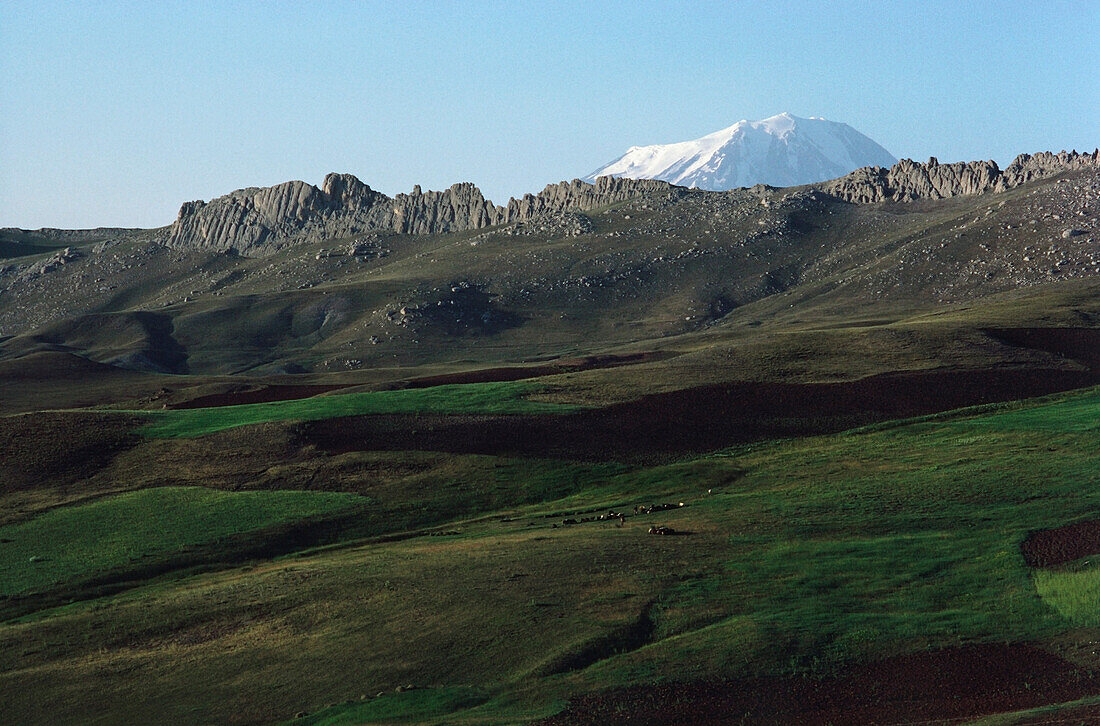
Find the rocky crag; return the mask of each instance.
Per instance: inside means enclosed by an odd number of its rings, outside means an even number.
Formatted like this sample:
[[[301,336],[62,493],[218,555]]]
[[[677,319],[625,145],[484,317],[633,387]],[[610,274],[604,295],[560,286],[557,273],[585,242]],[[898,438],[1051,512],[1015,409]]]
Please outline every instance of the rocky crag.
[[[707,193],[675,186],[660,180],[598,177],[593,184],[576,180],[549,185],[541,192],[511,199],[506,206],[499,206],[484,197],[475,184],[459,183],[446,190],[422,192],[418,185],[411,193],[390,197],[372,189],[351,174],[328,174],[320,188],[297,180],[270,187],[242,189],[208,202],[197,201],[184,204],[168,233],[167,244],[173,247],[211,250],[253,256],[267,255],[295,243],[315,243],[373,232],[421,235],[477,230],[497,225],[549,220],[553,227],[555,219],[650,195],[668,198]],[[1100,167],[1100,153],[1063,152],[1020,155],[1003,171],[992,160],[941,164],[933,157],[926,164],[904,159],[890,168],[866,167],[840,178],[814,186],[826,194],[853,203],[938,199],[1003,190],[1064,171]],[[562,221],[576,226],[575,218]]]
[[[889,169],[878,167],[865,167],[832,181],[819,185],[820,189],[833,196],[854,203],[872,203],[886,201],[911,201],[921,199],[938,199],[1006,190],[1030,181],[1070,170],[1100,168],[1100,150],[1090,153],[1065,152],[1055,153],[1020,154],[1004,171],[993,161],[981,161],[941,164],[933,156],[926,164],[903,159]]]
[[[475,230],[499,224],[529,221],[541,216],[585,211],[652,193],[679,194],[678,188],[661,181],[600,178],[594,185],[575,181],[550,185],[537,195],[528,194],[501,207],[486,199],[474,184],[459,183],[444,191],[422,192],[418,185],[410,194],[399,194],[392,198],[374,190],[350,174],[328,174],[320,188],[297,180],[265,188],[242,189],[208,202],[197,201],[184,204],[166,239],[169,246],[206,249],[250,255],[268,254],[296,242],[318,242],[377,230],[416,235]]]

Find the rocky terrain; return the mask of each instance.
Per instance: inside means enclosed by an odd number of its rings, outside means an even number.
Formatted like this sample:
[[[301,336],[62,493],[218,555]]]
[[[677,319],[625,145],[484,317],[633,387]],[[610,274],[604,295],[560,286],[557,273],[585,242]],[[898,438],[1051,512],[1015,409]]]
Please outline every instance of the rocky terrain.
[[[846,201],[857,203],[871,203],[885,201],[911,201],[921,199],[943,199],[963,195],[971,195],[1014,188],[1027,182],[1071,170],[1100,168],[1100,150],[1095,150],[1091,154],[1072,152],[1021,154],[1002,172],[994,161],[960,162],[941,165],[933,156],[926,164],[904,159],[888,169],[880,167],[865,167],[821,186],[824,191]]]
[[[632,182],[608,178],[591,185],[575,182],[550,185],[540,193],[510,200],[506,207],[494,206],[473,184],[461,183],[441,192],[422,192],[418,185],[412,192],[391,198],[373,190],[350,174],[328,174],[320,188],[296,180],[272,187],[242,189],[207,203],[199,201],[184,204],[168,233],[167,244],[174,247],[207,249],[238,254],[269,254],[294,242],[314,243],[333,238],[344,238],[370,231],[390,231],[402,234],[423,235],[474,230],[506,223],[529,221],[539,216],[575,210],[582,211],[637,197],[657,190],[671,193],[671,186],[660,182]]]
[[[557,184],[498,208],[471,185],[388,198],[349,176],[331,175],[320,188],[296,182],[185,206],[175,226],[150,230],[0,230],[0,686],[6,723],[601,723],[677,722],[868,723],[1096,715],[1100,686],[1095,592],[1100,536],[1096,451],[1100,443],[1100,173],[1093,154],[1029,156],[1002,173],[989,165],[898,165],[815,186],[697,191],[657,181],[606,180]]]
[[[544,356],[584,354],[701,334],[735,336],[746,330],[780,330],[806,319],[842,318],[870,306],[893,315],[1100,277],[1100,177],[1096,153],[1022,156],[1002,173],[989,162],[945,165],[901,162],[889,170],[862,170],[824,185],[783,189],[760,186],[724,192],[691,190],[658,181],[602,178],[595,184],[564,182],[496,207],[471,185],[388,198],[348,175],[329,175],[320,188],[299,182],[236,192],[210,202],[185,204],[175,225],[162,230],[0,231],[0,357],[20,357],[47,350],[77,352],[96,361],[154,371],[205,373],[332,371],[465,360],[490,364]]]
[[[582,212],[653,194],[683,197],[684,191],[658,180],[599,177],[591,185],[577,180],[547,186],[542,192],[511,200],[503,208],[492,203],[471,183],[456,184],[444,191],[422,192],[420,188],[391,198],[372,189],[350,174],[328,174],[320,188],[296,180],[272,187],[242,189],[207,203],[199,201],[184,204],[168,233],[167,244],[174,247],[197,248],[247,255],[270,254],[294,242],[311,243],[354,236],[372,231],[425,235],[474,230],[573,212]],[[1021,155],[1003,171],[992,161],[941,164],[934,158],[923,164],[904,159],[890,168],[866,167],[819,187],[829,195],[853,203],[939,199],[1008,189],[1064,171],[1100,168],[1100,151],[1089,154],[1070,152]]]

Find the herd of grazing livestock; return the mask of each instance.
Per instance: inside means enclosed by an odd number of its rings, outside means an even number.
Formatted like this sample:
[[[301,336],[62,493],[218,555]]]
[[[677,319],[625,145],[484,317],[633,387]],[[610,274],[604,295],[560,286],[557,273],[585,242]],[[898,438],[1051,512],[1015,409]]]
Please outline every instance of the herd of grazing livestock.
[[[595,522],[615,522],[616,527],[623,527],[627,517],[641,516],[681,508],[687,505],[683,502],[646,505],[635,505],[630,512],[610,510],[599,514],[593,514],[589,516],[564,518],[560,524],[551,524],[552,528]],[[684,534],[690,534],[685,532],[678,532],[672,528],[664,525],[651,525],[648,530],[649,534],[663,535]],[[430,532],[430,536],[443,536],[460,535],[460,530],[438,530]],[[505,517],[500,521],[515,521],[513,517]],[[562,516],[560,514],[546,516]]]
[[[648,515],[653,513],[675,509],[685,506],[684,501],[675,504],[669,503],[646,505],[637,505],[633,507],[631,514],[610,510],[605,513],[579,518],[567,518],[562,520],[561,525],[568,526],[592,522],[602,522],[615,521],[617,526],[622,527],[627,516],[635,516]],[[654,525],[649,528],[649,533],[662,535],[675,534],[675,530],[670,527]],[[554,524],[555,528],[560,525]]]

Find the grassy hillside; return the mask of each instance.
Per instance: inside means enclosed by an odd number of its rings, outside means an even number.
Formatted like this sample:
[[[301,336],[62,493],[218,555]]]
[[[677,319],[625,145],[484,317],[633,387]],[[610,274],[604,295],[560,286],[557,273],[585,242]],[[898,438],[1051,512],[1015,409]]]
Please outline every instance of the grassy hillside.
[[[327,373],[432,366],[461,369],[630,350],[682,350],[762,332],[791,332],[808,328],[884,325],[921,315],[966,312],[975,302],[996,296],[1014,297],[1096,282],[1100,261],[1092,235],[1062,238],[1068,220],[1089,221],[1099,213],[1095,172],[1072,172],[996,194],[905,204],[853,205],[792,190],[691,191],[643,198],[589,211],[583,235],[565,234],[558,224],[505,225],[474,232],[419,236],[363,236],[386,253],[368,257],[345,254],[353,239],[295,246],[266,257],[250,258],[159,246],[155,231],[100,235],[71,262],[45,270],[49,254],[21,256],[0,279],[0,339],[0,358],[18,358],[45,351],[69,352],[139,370],[203,375]],[[1095,316],[1076,323],[1092,327]]]
[[[142,718],[153,712],[177,722],[270,722],[316,711],[315,723],[518,723],[555,713],[573,695],[654,682],[772,678],[780,689],[806,681],[843,684],[858,665],[908,653],[968,653],[974,643],[1040,643],[1087,678],[1100,661],[1081,645],[1098,636],[1088,615],[1092,566],[1075,563],[1067,570],[1032,570],[1019,549],[1030,533],[1094,517],[1098,507],[1100,391],[1095,390],[822,437],[747,445],[718,454],[655,467],[606,472],[561,498],[466,514],[426,535],[391,541],[357,541],[242,567],[165,579],[110,596],[39,613],[0,625],[0,681],[13,723],[31,722],[46,702],[58,723]],[[1020,667],[1018,691],[1030,677],[1042,698],[1076,700]],[[627,521],[561,524],[609,509],[628,512]],[[664,502],[686,506],[634,516],[633,505]],[[650,524],[668,525],[681,534],[663,537],[646,534]]]
[[[528,400],[530,395],[542,392],[546,388],[536,383],[506,382],[462,385],[445,385],[422,389],[387,391],[324,396],[289,401],[140,413],[153,421],[141,430],[144,435],[157,438],[194,437],[239,426],[276,421],[297,420],[301,421],[320,420],[345,416],[379,414],[541,414],[564,413],[577,410],[577,406]]]
[[[223,540],[232,535],[300,519],[346,510],[362,505],[361,498],[349,494],[318,492],[225,492],[194,487],[188,488],[152,488],[103,498],[85,504],[53,509],[23,523],[0,527],[0,540],[4,545],[0,557],[0,597],[47,589],[141,564],[149,558],[162,558],[196,545]]]
[[[1100,515],[1100,256],[1095,245],[1098,175],[1076,171],[993,195],[858,206],[798,190],[679,191],[590,210],[564,227],[554,218],[454,234],[357,236],[251,258],[163,246],[158,230],[0,233],[0,690],[4,723],[600,724],[633,723],[1035,723],[1052,718],[1100,719]]]

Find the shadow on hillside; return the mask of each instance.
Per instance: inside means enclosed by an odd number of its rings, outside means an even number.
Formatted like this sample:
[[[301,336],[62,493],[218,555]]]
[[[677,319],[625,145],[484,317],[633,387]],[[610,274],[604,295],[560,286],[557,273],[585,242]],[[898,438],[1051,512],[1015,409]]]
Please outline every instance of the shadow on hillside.
[[[1017,369],[1013,370],[936,370],[879,375],[849,382],[813,384],[756,383],[721,384],[647,396],[631,402],[563,415],[491,415],[477,416],[437,415],[380,415],[340,418],[301,424],[296,431],[302,441],[330,452],[382,450],[413,450],[586,460],[654,461],[715,450],[758,439],[833,432],[880,421],[930,414],[962,407],[1043,395],[1100,383],[1096,372],[1050,369]]]

